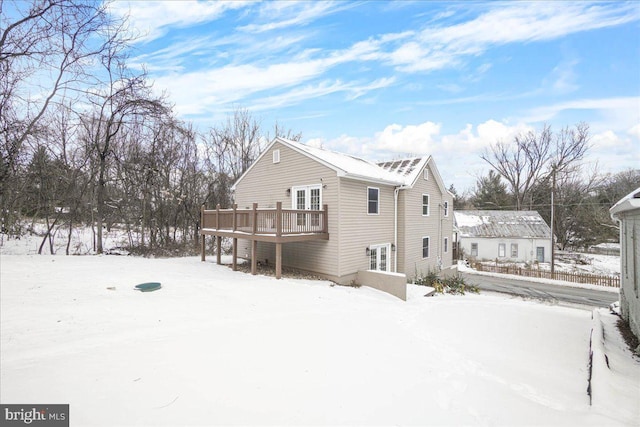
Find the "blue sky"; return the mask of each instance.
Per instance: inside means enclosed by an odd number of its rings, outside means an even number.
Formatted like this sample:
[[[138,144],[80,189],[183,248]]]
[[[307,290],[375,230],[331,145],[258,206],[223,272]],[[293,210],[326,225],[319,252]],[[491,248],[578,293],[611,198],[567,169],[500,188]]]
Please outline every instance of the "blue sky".
[[[590,124],[592,141],[588,164],[598,162],[601,172],[615,172],[640,165],[640,3],[608,2],[382,2],[205,2],[117,2],[112,5],[113,14],[129,14],[131,29],[142,35],[131,52],[131,66],[146,67],[157,91],[166,90],[180,117],[193,122],[202,131],[221,122],[238,107],[247,109],[268,128],[276,123],[303,134],[303,142],[380,161],[411,155],[432,154],[447,185],[453,184],[460,192],[473,186],[478,176],[488,173],[489,167],[478,156],[492,142],[511,139],[516,133],[550,124],[555,130],[584,121]]]

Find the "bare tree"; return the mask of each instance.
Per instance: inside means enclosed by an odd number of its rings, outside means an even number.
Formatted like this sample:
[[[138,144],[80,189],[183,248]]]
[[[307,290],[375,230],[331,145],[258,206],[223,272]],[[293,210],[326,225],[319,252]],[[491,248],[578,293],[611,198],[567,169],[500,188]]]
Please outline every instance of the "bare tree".
[[[260,123],[245,109],[237,108],[233,115],[228,117],[224,125],[210,129],[207,144],[210,156],[216,164],[216,169],[219,174],[226,174],[232,182],[243,174],[260,153],[264,142],[261,133]]]
[[[517,135],[512,142],[499,141],[492,145],[480,156],[505,179],[515,199],[517,210],[524,209],[528,200],[531,206],[531,189],[539,182],[552,174],[567,172],[573,167],[577,167],[588,149],[589,133],[588,125],[584,123],[578,123],[574,129],[564,128],[557,134],[552,133],[550,126],[545,125],[540,132],[531,131]]]
[[[224,206],[229,204],[231,200],[231,186],[251,165],[255,161],[271,138],[270,133],[263,130],[260,123],[245,109],[239,108],[234,111],[233,115],[228,117],[225,123],[219,126],[211,128],[208,133],[203,139],[205,150],[205,157],[204,162],[207,174],[210,178],[206,201],[214,205],[219,204]],[[276,122],[273,129],[273,137],[282,137],[296,141],[300,140],[303,134],[286,130]]]
[[[6,4],[0,0],[0,86],[0,207],[2,211],[2,220],[5,225],[11,222],[12,203],[10,183],[14,181],[11,175],[16,173],[25,142],[35,133],[37,125],[51,105],[94,82],[93,75],[86,71],[119,36],[122,32],[106,30],[121,27],[122,23],[108,13],[106,3],[77,0],[33,0],[29,2],[16,1]]]
[[[169,110],[163,98],[154,95],[144,75],[131,75],[125,64],[120,45],[112,45],[108,51],[103,55],[102,62],[107,78],[103,88],[95,88],[87,93],[87,97],[93,108],[89,113],[84,116],[83,125],[88,141],[88,148],[92,151],[97,173],[97,180],[95,188],[96,227],[97,231],[96,242],[96,253],[102,253],[103,224],[106,216],[106,195],[110,161],[113,154],[116,150],[114,146],[123,131],[137,116],[150,116],[161,117]]]

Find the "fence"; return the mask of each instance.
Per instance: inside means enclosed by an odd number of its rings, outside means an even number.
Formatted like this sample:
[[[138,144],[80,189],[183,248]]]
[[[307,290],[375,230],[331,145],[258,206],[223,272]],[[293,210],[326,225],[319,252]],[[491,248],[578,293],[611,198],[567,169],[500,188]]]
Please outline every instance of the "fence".
[[[608,276],[592,274],[572,272],[554,272],[553,274],[549,271],[544,270],[523,268],[516,265],[491,265],[476,263],[473,266],[476,270],[506,274],[512,274],[521,276],[566,281],[575,283],[588,284],[610,287],[620,287],[620,278],[615,276]]]

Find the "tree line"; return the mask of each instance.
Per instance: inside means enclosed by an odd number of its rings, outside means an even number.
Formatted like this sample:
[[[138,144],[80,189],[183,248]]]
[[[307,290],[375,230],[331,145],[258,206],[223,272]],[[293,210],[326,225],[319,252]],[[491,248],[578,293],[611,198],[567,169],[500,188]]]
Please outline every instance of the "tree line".
[[[277,135],[299,140],[301,135],[282,129],[277,123],[269,132],[246,110],[238,108],[230,114],[226,122],[202,132],[196,132],[191,124],[178,119],[166,96],[155,93],[145,72],[131,69],[127,55],[132,41],[126,20],[109,15],[106,3],[77,0],[36,0],[14,3],[15,17],[1,12],[0,43],[0,216],[3,233],[20,237],[30,227],[22,218],[45,222],[46,230],[39,251],[47,244],[53,254],[53,234],[66,236],[68,255],[74,227],[91,225],[94,231],[94,250],[103,253],[104,229],[116,224],[126,230],[130,246],[150,249],[174,247],[198,241],[200,205],[229,205],[230,186],[258,156],[266,141]]]
[[[620,199],[640,186],[640,169],[632,169],[614,174],[601,174],[597,164],[587,168],[582,161],[590,148],[589,126],[585,123],[578,123],[572,128],[566,127],[555,133],[547,124],[540,130],[534,130],[519,134],[512,141],[496,141],[480,156],[491,168],[486,175],[478,177],[474,188],[461,196],[451,187],[455,197],[454,204],[457,209],[502,210],[537,210],[548,224],[553,224],[556,242],[560,249],[582,249],[603,242],[614,242],[618,240],[619,229],[609,216],[609,208]]]

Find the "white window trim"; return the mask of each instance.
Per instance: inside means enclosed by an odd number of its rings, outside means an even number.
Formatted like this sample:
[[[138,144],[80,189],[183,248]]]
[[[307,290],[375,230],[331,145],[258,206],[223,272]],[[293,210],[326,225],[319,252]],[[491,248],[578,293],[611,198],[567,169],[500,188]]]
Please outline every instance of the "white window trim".
[[[471,243],[470,244],[470,256],[478,256],[479,250],[479,245],[477,242],[473,242]],[[476,248],[475,251],[476,252],[475,254],[473,253],[474,249],[473,250],[473,246],[474,244]]]
[[[276,164],[280,163],[280,151],[281,150],[277,149],[273,151],[273,163]]]
[[[448,253],[449,241],[448,237],[444,237],[444,253]]]
[[[519,250],[518,244],[516,243],[511,243],[510,249],[512,250],[510,252],[511,258],[518,258]],[[514,247],[515,249],[515,256],[514,253]]]
[[[368,262],[369,270],[374,271],[378,271],[391,272],[391,264],[392,260],[391,251],[391,243],[384,243],[380,244],[375,244],[369,245],[370,251],[377,250],[381,248],[386,248],[386,258],[387,256],[386,265],[386,270],[380,270],[379,268],[375,270],[370,270],[371,264],[371,260],[370,255],[367,261]],[[376,262],[379,267],[379,255]]]
[[[505,258],[506,256],[506,243],[498,243],[498,257],[501,258]],[[501,252],[501,247],[502,249],[502,255],[500,254]]]
[[[444,201],[443,206],[444,204],[444,216],[447,217],[449,216],[449,203],[448,201]]]
[[[310,195],[312,189],[319,189],[320,193],[319,210],[322,210],[322,201],[323,197],[322,184],[311,184],[313,185],[292,186],[291,189],[292,209],[297,210],[297,199],[296,195],[298,190],[305,190],[305,209],[310,211],[311,201],[311,193]]]
[[[423,171],[423,179],[425,180],[429,180],[429,169],[425,167],[425,169]]]
[[[380,206],[381,202],[380,197],[381,191],[380,193],[380,188],[376,187],[367,187],[366,205],[366,209],[367,215],[380,215],[380,210],[381,212]],[[370,203],[369,196],[369,190],[373,190],[372,189],[377,191],[378,196],[377,203],[377,211],[378,212],[374,213],[369,212],[369,201]]]
[[[432,250],[430,236],[423,236],[421,240],[421,249],[422,259],[426,259],[430,258]],[[429,243],[428,248],[428,252],[427,257],[424,257],[424,239],[428,239]]]
[[[430,211],[431,199],[429,194],[428,193],[424,193],[422,194],[421,203],[421,212],[423,217],[427,217],[430,216]],[[424,200],[424,196],[427,196],[428,198],[427,208],[427,212],[425,215],[424,210],[424,205],[425,207]]]

